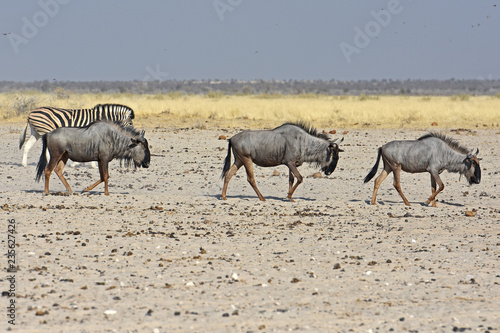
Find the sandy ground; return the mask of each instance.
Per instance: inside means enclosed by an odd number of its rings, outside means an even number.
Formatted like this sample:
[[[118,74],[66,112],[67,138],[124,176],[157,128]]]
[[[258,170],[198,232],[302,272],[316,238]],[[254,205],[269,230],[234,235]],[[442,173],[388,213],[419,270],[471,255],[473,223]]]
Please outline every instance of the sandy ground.
[[[2,253],[7,253],[9,220],[15,224],[17,273],[7,273],[7,256],[2,259],[1,291],[10,290],[9,276],[15,276],[16,326],[8,325],[7,308],[10,299],[4,292],[0,300],[2,311],[0,330],[9,329],[20,332],[269,332],[296,331],[327,332],[500,332],[500,225],[499,158],[500,135],[498,130],[444,131],[466,146],[480,148],[482,184],[470,186],[456,174],[442,173],[446,188],[438,197],[438,208],[427,207],[424,202],[430,194],[429,174],[402,174],[402,189],[412,205],[407,208],[392,186],[392,176],[384,182],[378,195],[379,206],[369,206],[373,184],[363,184],[363,179],[375,162],[377,147],[392,139],[415,139],[425,132],[406,130],[349,130],[342,145],[345,150],[334,173],[328,177],[311,178],[316,169],[304,165],[299,169],[305,178],[295,193],[296,203],[284,200],[288,187],[287,167],[256,168],[257,183],[267,202],[260,202],[247,182],[243,168],[230,182],[227,201],[220,200],[221,184],[220,175],[228,143],[218,139],[219,135],[233,136],[238,130],[150,129],[146,133],[154,155],[149,169],[127,170],[114,161],[110,172],[110,196],[103,196],[104,186],[99,186],[89,194],[79,193],[98,178],[98,171],[86,165],[65,169],[68,181],[77,195],[61,195],[66,189],[53,173],[51,184],[52,196],[43,196],[43,183],[34,182],[36,164],[41,150],[39,141],[30,152],[28,167],[22,168],[18,141],[23,125],[1,125],[0,212],[4,232],[1,241]],[[465,216],[466,210],[477,212],[474,217]]]

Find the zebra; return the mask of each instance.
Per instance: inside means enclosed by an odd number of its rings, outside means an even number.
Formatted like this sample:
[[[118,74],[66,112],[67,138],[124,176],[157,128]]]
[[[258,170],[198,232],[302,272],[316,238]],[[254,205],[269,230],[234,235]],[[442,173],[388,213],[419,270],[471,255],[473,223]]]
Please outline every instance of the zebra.
[[[36,142],[44,135],[59,127],[84,127],[98,120],[107,119],[116,122],[121,122],[127,125],[132,125],[132,120],[135,116],[133,110],[126,106],[118,104],[99,104],[90,109],[67,109],[52,107],[43,107],[30,111],[25,129],[20,138],[19,143],[19,150],[24,146],[22,162],[22,166],[27,167],[28,152]],[[31,134],[28,140],[26,140],[28,127],[31,129]]]

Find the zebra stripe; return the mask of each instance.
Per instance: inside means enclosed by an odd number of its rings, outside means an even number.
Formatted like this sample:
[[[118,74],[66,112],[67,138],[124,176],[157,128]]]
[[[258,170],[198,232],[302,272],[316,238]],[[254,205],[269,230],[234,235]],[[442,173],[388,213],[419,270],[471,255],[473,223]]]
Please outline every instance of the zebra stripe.
[[[132,124],[132,119],[134,119],[134,114],[133,110],[126,106],[117,104],[100,104],[91,109],[66,109],[51,107],[43,107],[30,112],[28,118],[28,122],[39,135],[43,135],[59,127],[85,127],[98,120],[105,119],[113,121],[120,121]]]

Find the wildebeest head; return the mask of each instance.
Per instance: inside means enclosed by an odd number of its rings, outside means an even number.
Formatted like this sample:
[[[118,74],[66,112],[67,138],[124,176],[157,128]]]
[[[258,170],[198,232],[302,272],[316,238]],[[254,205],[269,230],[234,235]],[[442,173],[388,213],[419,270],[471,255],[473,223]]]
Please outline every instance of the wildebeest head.
[[[479,163],[479,159],[477,157],[479,151],[477,148],[475,153],[472,152],[474,151],[469,152],[469,153],[465,159],[464,162],[467,168],[465,173],[464,174],[469,184],[479,184],[481,179],[481,171]]]
[[[342,142],[344,138],[340,139],[336,139],[335,141],[331,141],[328,146],[327,149],[327,157],[324,163],[322,163],[322,170],[327,176],[331,174],[335,169],[337,165],[339,158],[339,152],[343,152],[343,150],[339,148],[338,144]]]
[[[131,150],[131,156],[133,160],[136,167],[141,167],[148,168],[150,163],[150,154],[148,141],[144,137],[144,130],[138,138],[131,138],[132,143],[129,147]]]

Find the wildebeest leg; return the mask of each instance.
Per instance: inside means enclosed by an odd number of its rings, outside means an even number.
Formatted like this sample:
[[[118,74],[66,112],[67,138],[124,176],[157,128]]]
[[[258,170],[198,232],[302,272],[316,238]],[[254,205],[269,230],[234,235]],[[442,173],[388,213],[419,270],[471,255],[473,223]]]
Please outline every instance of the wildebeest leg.
[[[68,157],[66,153],[61,157],[61,158],[58,163],[54,170],[57,175],[64,185],[70,194],[72,193],[72,190],[70,186],[63,175],[63,170],[65,166],[68,159]]]
[[[103,179],[105,183],[105,195],[109,195],[108,186],[109,173],[108,168],[108,161],[103,161],[102,166],[100,169],[101,177],[102,181]]]
[[[100,174],[100,179],[95,183],[91,185],[84,190],[84,192],[87,192],[93,189],[98,185],[104,181],[105,181],[105,195],[109,195],[107,183],[108,178],[108,172],[107,168],[108,164],[107,162],[102,162],[100,159],[98,162],[98,166]],[[106,178],[103,176],[105,175],[104,170],[104,163],[106,166]]]
[[[288,193],[290,194],[292,192],[292,188],[295,180],[295,176],[294,178],[293,174],[289,168],[289,189]]]
[[[261,201],[265,201],[265,199],[260,192],[257,187],[254,175],[253,168],[253,162],[250,157],[245,157],[241,159],[246,171],[247,175],[247,180],[250,184],[258,196]]]
[[[394,169],[393,167],[394,177],[394,182],[393,184],[396,189],[402,198],[405,204],[409,206],[410,206],[410,202],[407,200],[402,191],[400,182],[401,166],[402,165],[397,165]]]
[[[433,192],[433,193],[426,202],[427,204],[431,204],[429,203],[433,202],[432,206],[435,207],[436,207],[435,199],[438,194],[445,188],[444,184],[441,180],[438,173],[436,172],[431,172],[431,176],[435,181],[439,187],[436,191]]]
[[[223,189],[221,197],[223,200],[227,200],[226,196],[228,184],[230,180],[237,172],[242,165],[243,165],[241,161],[237,158],[236,158],[235,162],[226,173],[224,177],[224,182]]]
[[[436,182],[434,178],[431,173],[430,177],[431,179],[431,185],[432,195],[434,195],[436,191]],[[435,200],[436,199],[432,200],[432,206],[435,207],[436,207],[436,203]],[[430,202],[429,200],[425,203],[430,204]]]
[[[376,198],[378,190],[381,184],[385,179],[392,171],[392,169],[384,160],[384,168],[379,176],[375,179],[374,184],[374,189],[372,197],[371,204],[374,205],[376,204]]]
[[[45,190],[44,192],[47,196],[49,193],[49,186],[50,176],[52,172],[61,159],[63,155],[56,156],[56,154],[52,154],[50,159],[44,171],[45,173]]]
[[[302,183],[303,179],[296,166],[294,161],[293,163],[286,164],[289,168],[289,173],[290,187],[287,198],[291,200],[293,203],[292,195],[298,186],[298,185]],[[297,183],[292,188],[293,181],[293,177],[294,175],[297,179]]]

